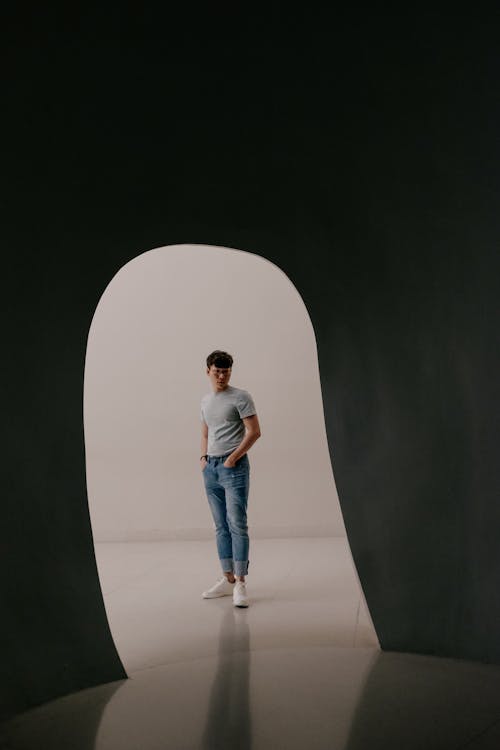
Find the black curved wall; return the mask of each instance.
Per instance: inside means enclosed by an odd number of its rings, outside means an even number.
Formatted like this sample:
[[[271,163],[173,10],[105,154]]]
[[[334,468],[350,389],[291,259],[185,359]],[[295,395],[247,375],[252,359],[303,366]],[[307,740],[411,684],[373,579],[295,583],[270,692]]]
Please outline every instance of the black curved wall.
[[[58,17],[45,10],[32,17],[8,19],[3,239],[4,359],[4,447],[1,634],[7,680],[0,681],[2,717],[66,692],[124,676],[109,633],[96,571],[86,498],[82,411],[83,375],[87,333],[98,299],[112,276],[132,257],[151,248],[176,243],[217,244],[256,252],[282,267],[307,303],[317,335],[325,413],[334,471],[352,550],[381,644],[384,648],[499,662],[499,472],[495,462],[498,439],[498,213],[499,159],[495,18],[452,20],[433,14],[418,18],[319,18],[314,27],[303,19],[239,19],[220,7],[196,25],[151,17],[145,12]]]

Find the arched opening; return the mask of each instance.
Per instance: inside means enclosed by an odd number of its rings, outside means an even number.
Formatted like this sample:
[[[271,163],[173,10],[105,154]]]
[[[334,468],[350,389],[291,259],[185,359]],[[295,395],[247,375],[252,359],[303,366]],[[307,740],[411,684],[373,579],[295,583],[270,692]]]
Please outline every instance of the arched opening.
[[[250,450],[251,486],[248,510],[251,542],[249,588],[252,603],[248,613],[252,648],[330,643],[336,646],[378,646],[349,549],[333,477],[326,438],[315,336],[307,310],[295,287],[280,269],[260,256],[227,248],[196,245],[163,246],[142,254],[124,266],[111,281],[97,306],[89,335],[85,370],[84,413],[88,495],[99,572],[111,630],[127,672],[202,654],[215,647],[213,637],[229,604],[226,600],[203,601],[199,594],[219,574],[211,518],[199,471],[199,401],[210,388],[203,369],[207,353],[219,347],[234,355],[232,383],[253,393],[264,437]]]

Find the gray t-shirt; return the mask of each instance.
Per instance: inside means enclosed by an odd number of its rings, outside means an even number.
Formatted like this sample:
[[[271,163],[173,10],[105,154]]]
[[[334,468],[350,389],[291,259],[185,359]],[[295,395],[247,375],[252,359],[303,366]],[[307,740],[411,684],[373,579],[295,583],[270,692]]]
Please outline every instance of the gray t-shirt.
[[[208,444],[207,453],[212,456],[219,456],[232,452],[241,442],[246,431],[242,419],[257,414],[252,397],[247,391],[228,385],[223,391],[206,394],[201,401],[201,418],[208,426]]]

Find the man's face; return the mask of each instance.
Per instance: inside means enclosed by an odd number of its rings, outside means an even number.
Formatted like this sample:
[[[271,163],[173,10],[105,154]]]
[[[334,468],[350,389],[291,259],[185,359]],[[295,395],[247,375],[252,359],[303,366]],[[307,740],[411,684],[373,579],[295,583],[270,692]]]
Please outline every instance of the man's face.
[[[207,374],[210,380],[212,387],[215,392],[219,391],[223,391],[228,385],[231,374],[231,368],[221,368],[211,364],[211,368],[207,368]]]

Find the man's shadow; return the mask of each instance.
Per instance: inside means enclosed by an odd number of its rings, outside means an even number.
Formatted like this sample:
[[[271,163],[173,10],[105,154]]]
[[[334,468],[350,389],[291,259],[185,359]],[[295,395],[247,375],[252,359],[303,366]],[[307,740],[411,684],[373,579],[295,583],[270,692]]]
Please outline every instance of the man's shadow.
[[[251,728],[249,698],[250,666],[250,636],[246,610],[238,609],[230,605],[221,622],[219,637],[218,659],[215,677],[211,690],[207,716],[201,746],[205,750],[220,750],[224,748],[234,747],[240,750],[251,750]],[[220,604],[227,605],[227,601]]]

